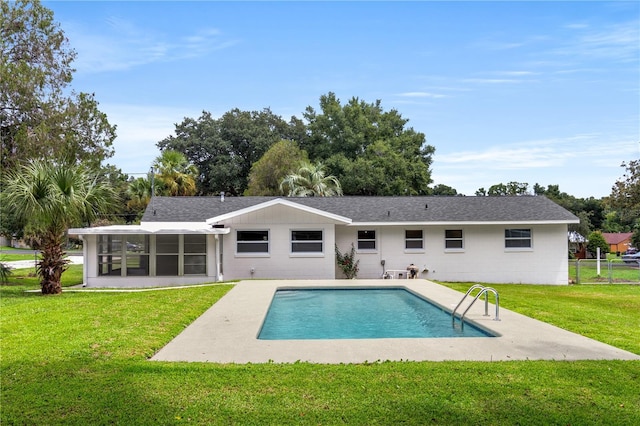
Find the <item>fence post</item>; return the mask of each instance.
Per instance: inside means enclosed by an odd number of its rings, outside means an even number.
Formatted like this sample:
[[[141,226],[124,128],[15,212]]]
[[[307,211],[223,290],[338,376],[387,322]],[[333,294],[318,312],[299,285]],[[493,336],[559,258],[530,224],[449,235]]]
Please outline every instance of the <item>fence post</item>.
[[[580,259],[577,259],[576,262],[576,284],[580,284]]]

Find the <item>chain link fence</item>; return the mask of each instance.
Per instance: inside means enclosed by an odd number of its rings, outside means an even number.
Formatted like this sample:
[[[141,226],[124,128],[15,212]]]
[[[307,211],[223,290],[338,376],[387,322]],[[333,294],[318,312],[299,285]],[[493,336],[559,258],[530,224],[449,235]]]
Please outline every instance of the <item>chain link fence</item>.
[[[592,259],[581,259],[573,262],[573,265],[570,264],[571,276],[572,281],[577,284],[640,284],[640,262],[629,263],[625,263],[620,260],[600,260],[598,269],[598,260]]]

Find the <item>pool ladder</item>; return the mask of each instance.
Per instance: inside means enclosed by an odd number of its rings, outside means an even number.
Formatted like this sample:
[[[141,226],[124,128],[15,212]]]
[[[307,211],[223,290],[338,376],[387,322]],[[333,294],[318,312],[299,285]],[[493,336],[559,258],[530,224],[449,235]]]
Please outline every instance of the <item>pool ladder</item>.
[[[452,313],[452,326],[455,327],[455,316],[456,312],[461,305],[468,296],[476,289],[481,289],[479,291],[471,302],[460,316],[460,326],[462,331],[464,328],[464,318],[466,314],[476,301],[484,294],[485,298],[485,312],[484,316],[489,316],[488,311],[488,293],[493,293],[495,297],[495,305],[496,309],[494,321],[500,321],[499,316],[499,297],[498,293],[494,288],[488,287],[478,284],[471,286],[466,293],[460,301],[455,308]]]

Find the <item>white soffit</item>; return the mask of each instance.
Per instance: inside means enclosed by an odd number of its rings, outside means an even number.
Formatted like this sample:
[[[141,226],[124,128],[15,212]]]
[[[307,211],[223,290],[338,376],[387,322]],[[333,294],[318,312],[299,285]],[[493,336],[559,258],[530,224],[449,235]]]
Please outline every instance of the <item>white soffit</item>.
[[[205,223],[201,222],[179,222],[175,223],[163,222],[149,222],[138,225],[115,225],[87,228],[70,228],[67,233],[74,235],[98,235],[111,234],[116,235],[121,234],[125,235],[138,234],[229,234],[230,228],[213,228]]]

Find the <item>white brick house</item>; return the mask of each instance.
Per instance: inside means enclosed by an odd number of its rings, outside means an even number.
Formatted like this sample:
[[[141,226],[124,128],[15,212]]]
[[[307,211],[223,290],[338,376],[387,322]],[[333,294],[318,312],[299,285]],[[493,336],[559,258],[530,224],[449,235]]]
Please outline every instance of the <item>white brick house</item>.
[[[396,278],[412,263],[419,268],[418,277],[432,280],[499,283],[568,284],[568,224],[580,222],[573,214],[544,197],[538,196],[516,197],[311,197],[307,198],[261,197],[155,197],[148,207],[140,224],[73,229],[69,232],[83,237],[85,259],[84,282],[88,287],[132,287],[188,284],[239,279],[326,279],[343,278],[336,264],[335,245],[344,253],[354,244],[360,264],[359,278],[379,278],[389,269]]]

